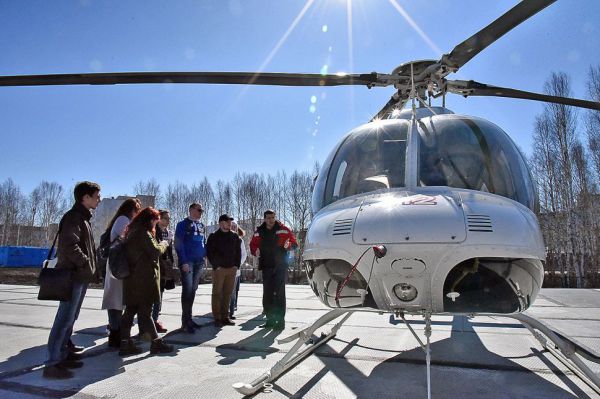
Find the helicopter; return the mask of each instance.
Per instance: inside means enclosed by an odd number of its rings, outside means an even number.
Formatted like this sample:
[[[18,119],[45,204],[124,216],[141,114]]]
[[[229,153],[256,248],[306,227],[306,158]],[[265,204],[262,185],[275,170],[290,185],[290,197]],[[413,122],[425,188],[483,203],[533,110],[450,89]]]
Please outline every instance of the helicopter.
[[[543,281],[545,246],[535,213],[538,207],[536,190],[524,156],[505,132],[493,123],[480,118],[455,114],[446,105],[446,95],[506,97],[561,104],[600,111],[599,102],[534,93],[467,80],[451,80],[447,78],[512,29],[552,4],[556,0],[523,0],[490,24],[456,46],[438,60],[420,60],[403,63],[390,73],[330,74],[245,72],[141,72],[0,76],[0,86],[152,84],[222,84],[300,86],[365,86],[369,88],[394,87],[395,93],[369,122],[352,130],[334,147],[314,181],[312,207],[314,215],[306,236],[302,257],[311,288],[321,302],[332,309],[309,327],[283,339],[281,343],[296,341],[292,349],[266,373],[250,383],[236,383],[233,388],[245,395],[253,394],[291,368],[331,338],[354,311],[390,312],[402,319],[426,352],[428,397],[430,393],[430,351],[431,317],[436,314],[499,315],[516,318],[539,337],[539,330],[595,384],[600,386],[600,380],[576,355],[597,361],[598,357],[523,313],[534,303]],[[422,342],[405,318],[405,314],[422,315],[425,319],[426,344]],[[314,338],[314,331],[338,319],[329,333]],[[434,99],[442,99],[442,106],[430,105]]]

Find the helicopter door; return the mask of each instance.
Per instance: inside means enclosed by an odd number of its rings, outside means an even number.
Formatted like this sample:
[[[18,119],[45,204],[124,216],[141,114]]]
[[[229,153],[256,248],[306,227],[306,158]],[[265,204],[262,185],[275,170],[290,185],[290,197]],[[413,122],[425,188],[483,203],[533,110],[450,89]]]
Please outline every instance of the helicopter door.
[[[353,233],[353,240],[356,244],[421,243],[459,243],[466,239],[465,217],[462,208],[457,205],[450,195],[440,194],[406,196],[399,193],[390,193],[388,199],[362,205],[358,213]]]

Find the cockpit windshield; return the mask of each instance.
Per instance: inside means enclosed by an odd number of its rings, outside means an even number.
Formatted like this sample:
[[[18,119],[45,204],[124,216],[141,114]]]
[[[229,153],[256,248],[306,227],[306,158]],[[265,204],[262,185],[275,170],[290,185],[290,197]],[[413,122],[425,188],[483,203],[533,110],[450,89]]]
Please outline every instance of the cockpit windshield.
[[[431,124],[421,123],[419,127],[419,172],[418,181],[421,186],[445,186],[489,192],[515,200],[533,209],[535,205],[535,194],[524,159],[510,139],[501,129],[489,122],[478,118],[457,117],[433,118]]]
[[[405,121],[395,121],[391,123],[383,124],[375,128],[371,125],[350,134],[339,148],[333,160],[329,170],[325,192],[325,205],[340,199],[357,194],[384,188],[403,187],[405,183],[405,170],[407,143],[407,136],[409,124]]]
[[[443,186],[488,192],[506,197],[517,201],[533,210],[537,208],[537,197],[525,159],[510,138],[498,127],[484,119],[448,114],[419,119],[417,126],[418,157],[415,161],[416,176],[410,176],[406,180],[407,140],[411,122],[405,119],[389,120],[367,124],[350,133],[329,156],[315,182],[312,205],[314,213],[327,205],[343,198],[380,189],[405,187],[406,181],[415,181],[420,186]]]

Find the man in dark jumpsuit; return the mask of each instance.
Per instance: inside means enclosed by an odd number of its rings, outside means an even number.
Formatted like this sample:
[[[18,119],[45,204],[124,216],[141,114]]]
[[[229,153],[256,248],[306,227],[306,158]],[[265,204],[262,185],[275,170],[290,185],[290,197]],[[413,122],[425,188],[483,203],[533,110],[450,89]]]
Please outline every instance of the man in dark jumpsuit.
[[[276,220],[276,216],[274,210],[266,210],[264,214],[264,222],[256,230],[250,243],[251,254],[259,258],[259,270],[262,270],[263,284],[263,307],[268,321],[262,327],[282,331],[285,327],[285,313],[286,309],[285,286],[288,270],[287,252],[297,248],[297,241],[292,231],[281,222]]]

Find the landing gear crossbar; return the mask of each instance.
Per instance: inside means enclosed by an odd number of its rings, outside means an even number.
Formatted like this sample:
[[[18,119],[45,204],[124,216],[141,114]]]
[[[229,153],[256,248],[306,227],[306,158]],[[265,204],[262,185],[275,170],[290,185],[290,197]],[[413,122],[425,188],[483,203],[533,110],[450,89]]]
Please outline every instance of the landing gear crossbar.
[[[277,379],[288,370],[296,365],[310,355],[319,347],[334,337],[341,326],[350,316],[355,311],[342,309],[334,309],[320,317],[313,325],[294,334],[278,341],[278,343],[288,343],[296,340],[296,342],[286,355],[280,360],[267,372],[250,383],[237,382],[232,385],[235,390],[244,395],[251,395],[259,391],[267,384]],[[328,323],[336,319],[343,315],[343,316],[332,328],[329,333],[322,333],[321,336],[315,339],[313,335],[316,330]],[[303,345],[308,345],[299,352]]]

